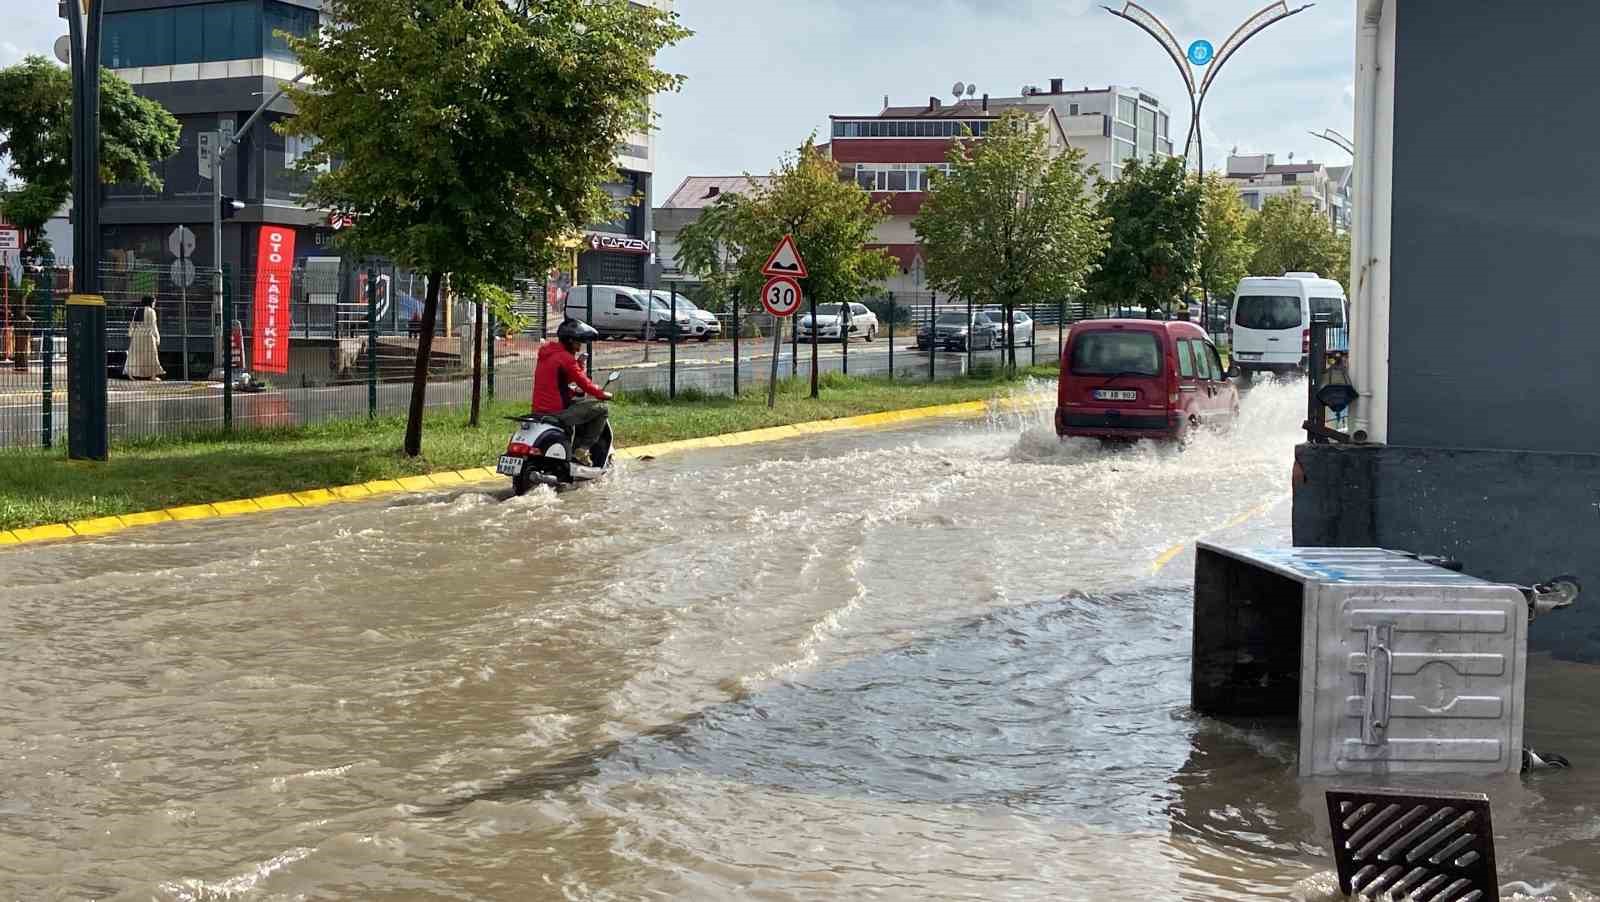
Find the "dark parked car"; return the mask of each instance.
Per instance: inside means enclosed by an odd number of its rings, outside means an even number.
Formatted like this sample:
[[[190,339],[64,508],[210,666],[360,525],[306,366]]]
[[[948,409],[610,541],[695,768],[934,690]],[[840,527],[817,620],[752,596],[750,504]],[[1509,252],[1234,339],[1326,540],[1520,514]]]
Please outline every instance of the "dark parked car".
[[[965,312],[948,312],[936,317],[931,334],[928,326],[923,326],[918,330],[916,349],[925,350],[931,346],[940,349],[966,351],[970,342],[973,349],[993,349],[1003,345],[1003,322],[983,312],[976,313],[969,319]]]

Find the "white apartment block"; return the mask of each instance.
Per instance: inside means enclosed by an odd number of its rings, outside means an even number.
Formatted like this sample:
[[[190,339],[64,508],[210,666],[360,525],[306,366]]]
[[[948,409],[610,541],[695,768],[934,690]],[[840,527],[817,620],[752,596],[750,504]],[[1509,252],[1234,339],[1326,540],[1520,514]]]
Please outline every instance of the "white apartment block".
[[[1026,85],[1019,98],[1009,98],[1010,102],[1045,103],[1054,107],[1070,145],[1084,152],[1086,166],[1105,180],[1117,180],[1127,159],[1163,158],[1175,155],[1169,112],[1156,97],[1135,87],[1113,85],[1096,89],[1065,90],[1063,78],[1052,78],[1048,90]]]
[[[1278,164],[1273,154],[1233,154],[1228,157],[1226,180],[1237,188],[1245,205],[1258,212],[1268,199],[1297,193],[1309,201],[1318,212],[1328,217],[1335,230],[1347,231],[1350,223],[1351,181],[1352,166],[1330,166],[1315,162]]]

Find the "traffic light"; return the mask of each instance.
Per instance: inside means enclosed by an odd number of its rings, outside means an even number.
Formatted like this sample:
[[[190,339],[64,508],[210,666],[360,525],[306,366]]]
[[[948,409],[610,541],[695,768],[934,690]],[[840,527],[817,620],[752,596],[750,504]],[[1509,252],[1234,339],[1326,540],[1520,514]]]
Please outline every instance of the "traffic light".
[[[244,203],[232,197],[223,196],[220,201],[220,218],[224,220],[233,218],[237,213],[245,207]]]

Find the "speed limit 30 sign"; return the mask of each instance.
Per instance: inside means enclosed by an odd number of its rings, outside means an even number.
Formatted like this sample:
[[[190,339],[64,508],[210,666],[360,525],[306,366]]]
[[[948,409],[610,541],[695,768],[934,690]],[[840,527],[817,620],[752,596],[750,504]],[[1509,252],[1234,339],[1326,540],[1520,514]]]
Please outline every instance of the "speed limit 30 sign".
[[[797,312],[803,301],[803,293],[797,281],[789,276],[776,276],[768,280],[762,290],[761,300],[766,310],[774,316],[781,318],[788,317]]]

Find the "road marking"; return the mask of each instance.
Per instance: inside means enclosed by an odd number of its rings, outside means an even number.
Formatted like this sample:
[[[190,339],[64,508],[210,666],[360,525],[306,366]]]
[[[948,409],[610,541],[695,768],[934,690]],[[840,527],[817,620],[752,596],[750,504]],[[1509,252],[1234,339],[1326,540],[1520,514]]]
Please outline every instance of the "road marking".
[[[1152,562],[1151,575],[1157,575],[1192,544],[1207,535],[1242,526],[1254,519],[1267,513],[1273,508],[1284,501],[1289,499],[1290,495],[1286,494],[1254,507],[1234,517],[1217,529],[1191,540],[1178,543],[1165,551]]]

